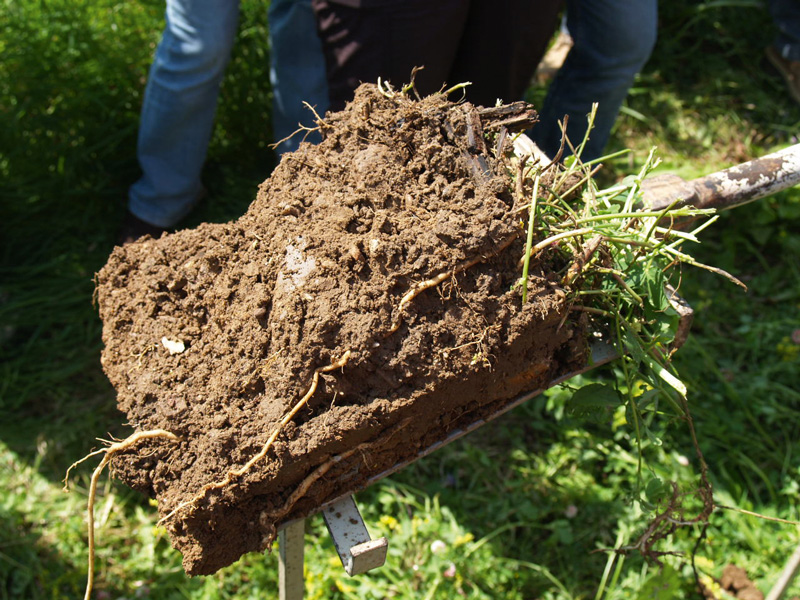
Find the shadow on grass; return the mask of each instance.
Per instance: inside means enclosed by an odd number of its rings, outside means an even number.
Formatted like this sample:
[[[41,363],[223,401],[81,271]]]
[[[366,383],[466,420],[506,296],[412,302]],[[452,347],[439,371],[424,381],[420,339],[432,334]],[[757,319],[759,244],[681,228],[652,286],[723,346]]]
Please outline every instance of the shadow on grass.
[[[659,5],[660,24],[658,41],[651,57],[633,88],[617,124],[611,150],[628,147],[645,132],[645,142],[668,147],[668,154],[676,153],[686,161],[685,167],[699,175],[706,169],[694,159],[722,161],[734,164],[751,159],[774,147],[796,143],[796,133],[800,124],[800,107],[792,100],[783,81],[765,58],[764,49],[771,43],[776,31],[764,2],[700,2],[692,0],[679,0]]]
[[[54,598],[76,598],[81,597],[85,580],[85,568],[78,568],[67,560],[50,545],[43,540],[43,535],[37,531],[38,525],[28,522],[21,513],[0,507],[0,597],[4,600],[23,598],[34,600]]]

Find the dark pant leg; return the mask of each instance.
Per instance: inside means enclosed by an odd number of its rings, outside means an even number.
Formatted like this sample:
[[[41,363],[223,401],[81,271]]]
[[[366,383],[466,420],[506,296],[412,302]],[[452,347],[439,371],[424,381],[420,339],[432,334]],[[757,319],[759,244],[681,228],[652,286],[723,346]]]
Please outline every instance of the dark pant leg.
[[[789,60],[796,61],[800,60],[800,3],[795,0],[769,0],[768,4],[775,25],[778,31],[777,37],[774,43],[781,56]]]
[[[557,152],[561,141],[561,131],[557,123],[569,114],[567,136],[576,147],[581,142],[588,128],[587,117],[594,102],[599,104],[594,126],[582,156],[587,161],[601,156],[623,102],[636,76],[648,59],[656,41],[657,29],[657,0],[567,0],[567,25],[574,42],[565,62],[552,83],[540,114],[541,122],[532,129],[532,136],[541,149],[551,156]]]
[[[376,83],[379,78],[390,81],[397,88],[408,82],[414,66],[424,66],[423,70],[417,73],[415,83],[420,94],[428,94],[438,91],[448,80],[467,16],[470,0],[409,0],[378,8],[354,8],[326,0],[312,0],[325,55],[332,110],[341,110],[353,96],[353,91],[362,82]]]
[[[467,81],[473,82],[467,89],[466,98],[473,103],[486,106],[493,106],[498,98],[507,103],[521,99],[558,25],[558,17],[564,0],[472,0],[468,17],[450,77],[451,84]]]

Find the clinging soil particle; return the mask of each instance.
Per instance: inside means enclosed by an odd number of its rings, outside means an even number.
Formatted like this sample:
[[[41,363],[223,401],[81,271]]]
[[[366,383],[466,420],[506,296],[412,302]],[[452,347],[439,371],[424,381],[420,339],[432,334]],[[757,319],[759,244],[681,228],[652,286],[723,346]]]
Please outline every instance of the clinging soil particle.
[[[585,346],[581,325],[565,317],[568,308],[546,261],[536,265],[529,283],[529,300],[523,307],[517,284],[524,237],[512,177],[505,132],[530,123],[530,106],[481,109],[437,95],[419,101],[364,85],[344,112],[328,115],[320,125],[325,141],[285,156],[244,216],[230,224],[213,224],[116,248],[97,278],[104,339],[103,366],[118,393],[118,405],[137,430],[165,429],[181,437],[177,444],[150,439],[114,457],[114,473],[130,486],[156,498],[174,546],[183,553],[187,574],[210,574],[246,553],[270,547],[279,524],[309,514],[323,503],[364,486],[368,479],[412,458],[453,431],[490,414],[522,392],[538,388],[584,362]],[[259,455],[285,415],[313,390],[306,403],[281,430],[263,457]]]

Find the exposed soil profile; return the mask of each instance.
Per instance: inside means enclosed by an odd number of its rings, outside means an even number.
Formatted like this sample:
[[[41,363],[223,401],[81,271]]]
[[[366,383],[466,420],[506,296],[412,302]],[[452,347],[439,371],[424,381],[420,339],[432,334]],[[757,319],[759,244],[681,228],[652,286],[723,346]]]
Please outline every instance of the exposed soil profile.
[[[116,248],[97,277],[104,344],[102,363],[129,423],[137,430],[165,429],[181,437],[178,443],[147,440],[113,458],[114,473],[127,484],[155,498],[175,547],[183,553],[185,570],[191,575],[212,573],[248,552],[269,548],[279,523],[310,514],[323,503],[363,487],[366,481],[515,398],[585,363],[586,342],[581,322],[568,316],[565,296],[551,272],[565,265],[537,262],[529,283],[529,301],[523,306],[517,285],[525,234],[511,176],[514,170],[505,132],[530,123],[530,106],[484,109],[448,102],[442,94],[416,101],[405,94],[385,95],[373,85],[363,85],[345,112],[327,115],[321,126],[325,141],[285,156],[244,216],[232,223],[208,225]],[[284,416],[310,391],[314,391],[262,457],[256,459]]]

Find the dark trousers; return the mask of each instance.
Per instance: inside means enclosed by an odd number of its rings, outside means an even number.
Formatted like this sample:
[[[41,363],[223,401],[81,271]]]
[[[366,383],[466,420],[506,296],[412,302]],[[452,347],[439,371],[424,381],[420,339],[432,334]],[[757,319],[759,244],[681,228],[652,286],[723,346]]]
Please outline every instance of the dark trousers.
[[[312,0],[325,56],[332,110],[341,110],[360,83],[387,79],[398,89],[408,82],[414,67],[425,67],[415,76],[415,85],[420,94],[427,95],[456,84],[471,82],[466,91],[467,100],[480,105],[493,106],[498,99],[506,102],[518,100],[522,97],[556,27],[562,0],[400,0],[373,6],[355,8],[332,0]]]

